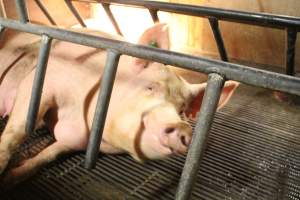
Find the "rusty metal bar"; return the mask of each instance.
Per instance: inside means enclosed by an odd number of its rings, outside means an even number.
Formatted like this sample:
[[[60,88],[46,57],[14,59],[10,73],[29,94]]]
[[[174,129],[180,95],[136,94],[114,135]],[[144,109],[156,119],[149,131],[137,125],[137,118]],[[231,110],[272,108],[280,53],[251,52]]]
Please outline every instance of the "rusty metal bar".
[[[17,10],[19,17],[20,21],[23,23],[27,23],[29,20],[27,10],[26,4],[25,0],[17,0],[15,1]]]
[[[297,36],[297,32],[295,29],[289,28],[286,31],[286,55],[285,59],[286,67],[286,74],[294,76],[295,74],[295,54],[296,44]]]
[[[34,77],[31,95],[27,117],[26,126],[26,133],[29,134],[33,132],[35,127],[36,120],[39,108],[42,92],[45,75],[50,51],[52,38],[46,35],[43,35],[42,37],[40,50],[39,53],[36,69],[35,75]]]
[[[115,18],[110,8],[110,4],[102,3],[104,4],[101,4],[110,20],[114,27],[116,31],[119,35],[123,36],[123,35]]]
[[[155,23],[159,22],[159,18],[157,12],[159,11],[156,9],[149,9],[150,14],[154,23]]]
[[[78,21],[81,25],[82,27],[86,27],[86,25],[78,12],[74,6],[72,2],[73,1],[68,0],[64,0],[66,4],[74,16]]]
[[[184,167],[179,184],[176,195],[176,200],[186,200],[190,199],[192,189],[196,179],[199,166],[202,157],[205,149],[206,142],[213,120],[225,80],[221,75],[213,73],[214,74],[209,74],[208,79],[207,85],[201,107],[200,112],[189,149],[186,159]]]
[[[222,36],[221,32],[220,32],[218,19],[214,18],[209,18],[209,22],[213,32],[214,36],[218,49],[221,59],[222,60],[227,62],[228,61],[228,57],[226,51],[226,50]]]
[[[275,28],[284,29],[287,27],[292,27],[296,28],[299,33],[300,29],[300,18],[298,17],[284,16],[282,15],[266,14],[233,10],[216,8],[201,6],[182,4],[156,1],[140,0],[69,0],[72,1],[76,1],[90,3],[104,3],[117,4],[127,6],[132,6],[150,9],[155,9],[161,11],[200,17],[213,17],[221,20],[242,23],[249,24],[266,27],[271,27]]]
[[[109,104],[110,99],[116,73],[120,55],[117,51],[112,50],[108,50],[106,65],[102,77],[96,108],[94,116],[88,145],[86,155],[85,168],[90,169],[94,168],[97,160],[98,152],[99,154],[100,144],[105,124],[106,115],[108,110]]]
[[[40,0],[35,0],[35,2],[46,17],[51,24],[53,25],[57,25],[56,23],[49,13],[46,8]]]

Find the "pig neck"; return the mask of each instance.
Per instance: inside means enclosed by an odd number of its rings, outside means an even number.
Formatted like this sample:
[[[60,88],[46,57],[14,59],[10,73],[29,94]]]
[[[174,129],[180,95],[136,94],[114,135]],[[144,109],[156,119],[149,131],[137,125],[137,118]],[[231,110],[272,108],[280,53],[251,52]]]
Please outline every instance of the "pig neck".
[[[124,90],[126,82],[128,82],[132,76],[132,74],[131,70],[128,70],[129,66],[125,63],[130,63],[129,61],[129,57],[125,56],[120,58],[119,65],[117,71],[116,77],[114,83],[113,91],[112,92],[107,115],[106,120],[103,136],[103,139],[106,140],[106,134],[111,134],[114,130],[111,125],[112,118],[113,113],[115,113],[117,108],[115,108],[119,103],[120,98],[121,98],[125,91]],[[89,131],[91,130],[93,120],[99,93],[99,88],[102,79],[100,79],[94,85],[91,89],[90,92],[91,96],[86,98],[88,104],[87,123]],[[101,77],[104,69],[105,63],[106,62],[101,62],[101,63],[98,67],[98,71],[101,75]],[[93,63],[97,63],[96,62],[92,62],[90,59],[89,62]],[[94,65],[93,70],[95,70],[96,65],[95,67]]]

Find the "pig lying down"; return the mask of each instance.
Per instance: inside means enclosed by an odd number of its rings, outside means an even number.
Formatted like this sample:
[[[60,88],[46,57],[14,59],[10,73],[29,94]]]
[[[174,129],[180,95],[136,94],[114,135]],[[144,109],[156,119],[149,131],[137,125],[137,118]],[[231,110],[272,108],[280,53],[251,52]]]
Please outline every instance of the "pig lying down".
[[[37,124],[45,123],[54,136],[55,142],[47,147],[34,157],[24,161],[14,168],[6,169],[9,161],[18,148],[26,138],[25,125],[37,57],[37,48],[34,47],[39,39],[35,36],[23,33],[15,34],[11,37],[8,31],[4,37],[10,37],[0,51],[0,71],[1,75],[0,92],[0,113],[2,117],[9,116],[9,119],[0,139],[0,174],[2,174],[2,181],[14,184],[21,181],[35,173],[39,168],[56,159],[59,155],[77,151],[84,151],[87,147],[88,140],[96,104],[102,74],[105,63],[106,51],[73,44],[65,42],[53,42],[48,64],[39,111],[37,118]],[[200,107],[206,84],[190,84],[173,72],[169,67],[159,63],[149,62],[144,60],[123,55],[120,60],[109,107],[103,136],[99,150],[104,153],[127,153],[137,160],[142,161],[149,159],[162,159],[173,154],[185,153],[191,141],[192,130],[189,124],[179,116],[184,113],[188,116],[194,116]],[[139,41],[143,45],[155,44],[160,48],[168,49],[169,45],[168,30],[166,24],[157,24],[144,32]],[[239,83],[232,81],[227,81],[220,99],[219,107],[223,106],[228,100]],[[113,39],[124,40],[117,36],[113,36],[97,31],[86,30],[85,32]]]

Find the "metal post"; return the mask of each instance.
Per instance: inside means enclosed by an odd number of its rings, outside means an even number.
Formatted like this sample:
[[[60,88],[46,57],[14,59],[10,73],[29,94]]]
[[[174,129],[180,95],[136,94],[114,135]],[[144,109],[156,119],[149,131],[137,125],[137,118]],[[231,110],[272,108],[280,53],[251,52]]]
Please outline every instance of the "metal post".
[[[159,22],[159,18],[157,13],[159,11],[155,9],[149,9],[150,14],[154,23],[155,23]]]
[[[4,28],[1,24],[0,27],[0,40],[4,32],[5,28],[5,26]]]
[[[36,3],[40,9],[44,14],[49,21],[52,25],[57,25],[56,23],[47,10],[40,0],[35,0]]]
[[[194,132],[191,145],[188,152],[185,163],[176,195],[176,200],[187,200],[190,198],[193,185],[197,176],[197,172],[199,167],[199,164],[205,148],[206,140],[212,124],[214,115],[216,111],[220,96],[224,83],[224,78],[218,74],[209,74],[207,86],[203,100],[201,108],[200,113]]]
[[[33,132],[35,127],[36,119],[39,108],[40,102],[43,86],[48,61],[52,38],[48,37],[47,35],[43,35],[42,37],[40,50],[39,52],[38,61],[37,63],[35,75],[32,88],[31,96],[28,113],[27,115],[26,128],[26,133],[29,134]]]
[[[27,9],[26,5],[25,0],[17,0],[15,1],[18,14],[21,22],[23,23],[27,23],[29,21],[28,16]]]
[[[95,112],[88,144],[85,161],[85,168],[90,169],[94,168],[97,158],[104,128],[106,116],[108,109],[110,99],[114,81],[120,56],[118,52],[112,50],[108,50],[106,65],[103,74],[99,93]]]
[[[86,27],[86,25],[81,17],[74,6],[71,0],[65,0],[65,2],[68,7],[72,13],[81,25],[82,27]]]
[[[116,31],[119,35],[123,36],[123,35],[114,16],[113,13],[112,13],[110,8],[110,4],[103,4],[105,3],[101,4],[110,20],[114,27]]]
[[[286,55],[285,59],[286,67],[286,74],[294,76],[295,74],[295,52],[297,36],[297,32],[296,30],[291,28],[287,28],[286,35]]]
[[[224,43],[219,27],[218,19],[211,17],[210,16],[209,21],[210,25],[212,29],[214,36],[218,49],[220,56],[222,60],[227,62],[228,61],[228,57],[226,51]]]

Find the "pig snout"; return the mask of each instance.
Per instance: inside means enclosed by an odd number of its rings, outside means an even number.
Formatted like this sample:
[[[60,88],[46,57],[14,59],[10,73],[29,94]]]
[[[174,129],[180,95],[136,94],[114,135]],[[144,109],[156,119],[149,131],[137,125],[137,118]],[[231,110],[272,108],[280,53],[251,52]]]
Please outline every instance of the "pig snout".
[[[180,122],[178,123],[170,124],[164,125],[166,126],[162,129],[161,136],[161,143],[166,147],[170,148],[171,151],[178,154],[185,153],[191,141],[192,134],[192,130],[189,124],[188,124],[184,122]]]

